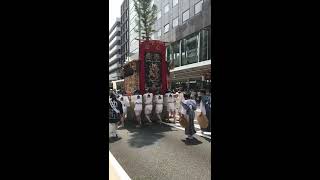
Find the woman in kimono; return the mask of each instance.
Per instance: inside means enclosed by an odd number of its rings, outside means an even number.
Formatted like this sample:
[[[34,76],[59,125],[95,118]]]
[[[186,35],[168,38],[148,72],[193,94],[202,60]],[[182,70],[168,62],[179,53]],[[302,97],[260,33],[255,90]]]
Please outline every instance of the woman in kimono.
[[[184,100],[182,100],[181,105],[182,106],[181,111],[181,116],[188,120],[188,125],[185,129],[185,133],[187,136],[186,140],[188,141],[193,140],[194,137],[193,136],[196,132],[194,125],[195,112],[196,108],[196,104],[195,100],[191,99],[190,98],[190,94],[188,93],[187,92],[184,96]]]
[[[199,98],[201,99],[200,102],[200,107],[201,113],[207,117],[208,121],[208,127],[205,129],[201,129],[203,134],[204,131],[211,132],[211,97],[207,95],[206,96],[206,92],[205,90],[201,90],[200,93],[201,97]]]

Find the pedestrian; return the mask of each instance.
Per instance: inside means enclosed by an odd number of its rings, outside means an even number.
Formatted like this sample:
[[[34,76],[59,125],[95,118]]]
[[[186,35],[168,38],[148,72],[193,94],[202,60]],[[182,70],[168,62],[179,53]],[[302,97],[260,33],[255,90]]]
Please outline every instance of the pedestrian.
[[[194,125],[195,112],[196,108],[196,104],[195,100],[191,99],[190,98],[190,93],[186,93],[184,96],[184,100],[181,103],[182,108],[181,112],[181,116],[187,119],[188,123],[187,127],[185,129],[185,133],[187,136],[186,140],[189,141],[193,140],[193,135],[196,133]]]
[[[113,93],[111,93],[109,101],[109,127],[110,137],[114,139],[114,138],[118,138],[117,129],[117,124],[120,120],[123,114],[123,111],[121,102],[116,99],[116,95]]]
[[[160,91],[158,91],[154,98],[155,104],[155,112],[158,119],[158,122],[161,124],[162,121],[161,114],[163,110],[163,95],[160,94]]]
[[[151,124],[152,123],[151,118],[151,116],[153,108],[153,94],[151,92],[153,91],[150,89],[149,88],[148,92],[143,95],[144,103],[145,104],[144,111],[146,118],[149,124]]]
[[[200,107],[201,113],[207,117],[208,121],[208,127],[205,129],[201,128],[202,132],[206,131],[211,132],[211,97],[207,95],[206,96],[206,92],[205,90],[201,90],[200,93],[200,97],[201,95],[200,100],[201,98],[200,103]]]

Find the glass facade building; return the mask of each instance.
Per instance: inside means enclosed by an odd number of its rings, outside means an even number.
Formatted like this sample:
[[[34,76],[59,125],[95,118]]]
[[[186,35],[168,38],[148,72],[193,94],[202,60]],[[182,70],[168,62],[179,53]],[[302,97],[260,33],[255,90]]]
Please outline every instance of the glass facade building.
[[[194,0],[190,1],[180,0],[156,0],[155,3],[158,9],[158,17],[154,26],[156,33],[154,34],[155,38],[165,42],[167,47],[166,52],[166,59],[171,62],[170,78],[171,80],[171,89],[176,86],[193,87],[210,87],[206,84],[210,84],[210,80],[206,74],[211,73],[211,0]]]

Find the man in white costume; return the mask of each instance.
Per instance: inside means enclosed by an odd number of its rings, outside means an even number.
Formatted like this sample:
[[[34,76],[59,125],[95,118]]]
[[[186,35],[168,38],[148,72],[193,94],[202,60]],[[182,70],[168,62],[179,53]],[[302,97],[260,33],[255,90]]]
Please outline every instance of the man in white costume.
[[[159,91],[156,96],[155,94],[154,100],[155,102],[155,112],[160,124],[161,124],[162,120],[161,118],[161,114],[163,110],[163,95],[159,94],[161,93]]]
[[[124,127],[124,121],[127,119],[128,115],[128,107],[130,107],[130,102],[128,96],[125,94],[121,95],[120,94],[119,101],[121,102],[123,110],[123,115],[121,119],[121,123],[120,127]]]
[[[175,100],[174,95],[170,92],[168,93],[167,94],[167,101],[168,105],[167,106],[167,110],[169,113],[169,118],[173,118],[174,119],[174,123],[176,123],[175,114]]]
[[[177,103],[177,108],[176,106],[178,113],[180,119],[181,116],[181,112],[182,108],[181,103],[182,102],[185,100],[184,97],[184,93],[180,91],[178,91],[177,100],[176,105]]]
[[[149,91],[143,95],[144,102],[145,106],[144,112],[147,120],[149,123],[152,123],[151,118],[152,111],[153,105],[152,106],[153,100],[153,94],[151,93],[151,89],[149,89]]]
[[[132,100],[134,101],[134,110],[136,119],[138,123],[139,124],[135,127],[141,127],[142,122],[141,119],[141,113],[143,109],[142,104],[143,100],[142,102],[142,97],[138,91],[136,94],[132,96]]]

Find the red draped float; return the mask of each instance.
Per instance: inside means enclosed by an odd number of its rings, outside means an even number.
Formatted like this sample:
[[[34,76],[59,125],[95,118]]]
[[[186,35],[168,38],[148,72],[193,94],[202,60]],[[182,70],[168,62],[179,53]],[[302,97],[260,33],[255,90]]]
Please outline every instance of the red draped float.
[[[156,40],[147,40],[149,41],[144,41],[139,43],[139,54],[140,66],[139,87],[141,92],[145,94],[145,90],[150,89],[152,89],[153,93],[154,93],[159,90],[160,90],[161,94],[164,94],[167,90],[167,66],[165,52],[166,52],[166,48],[164,42]]]

